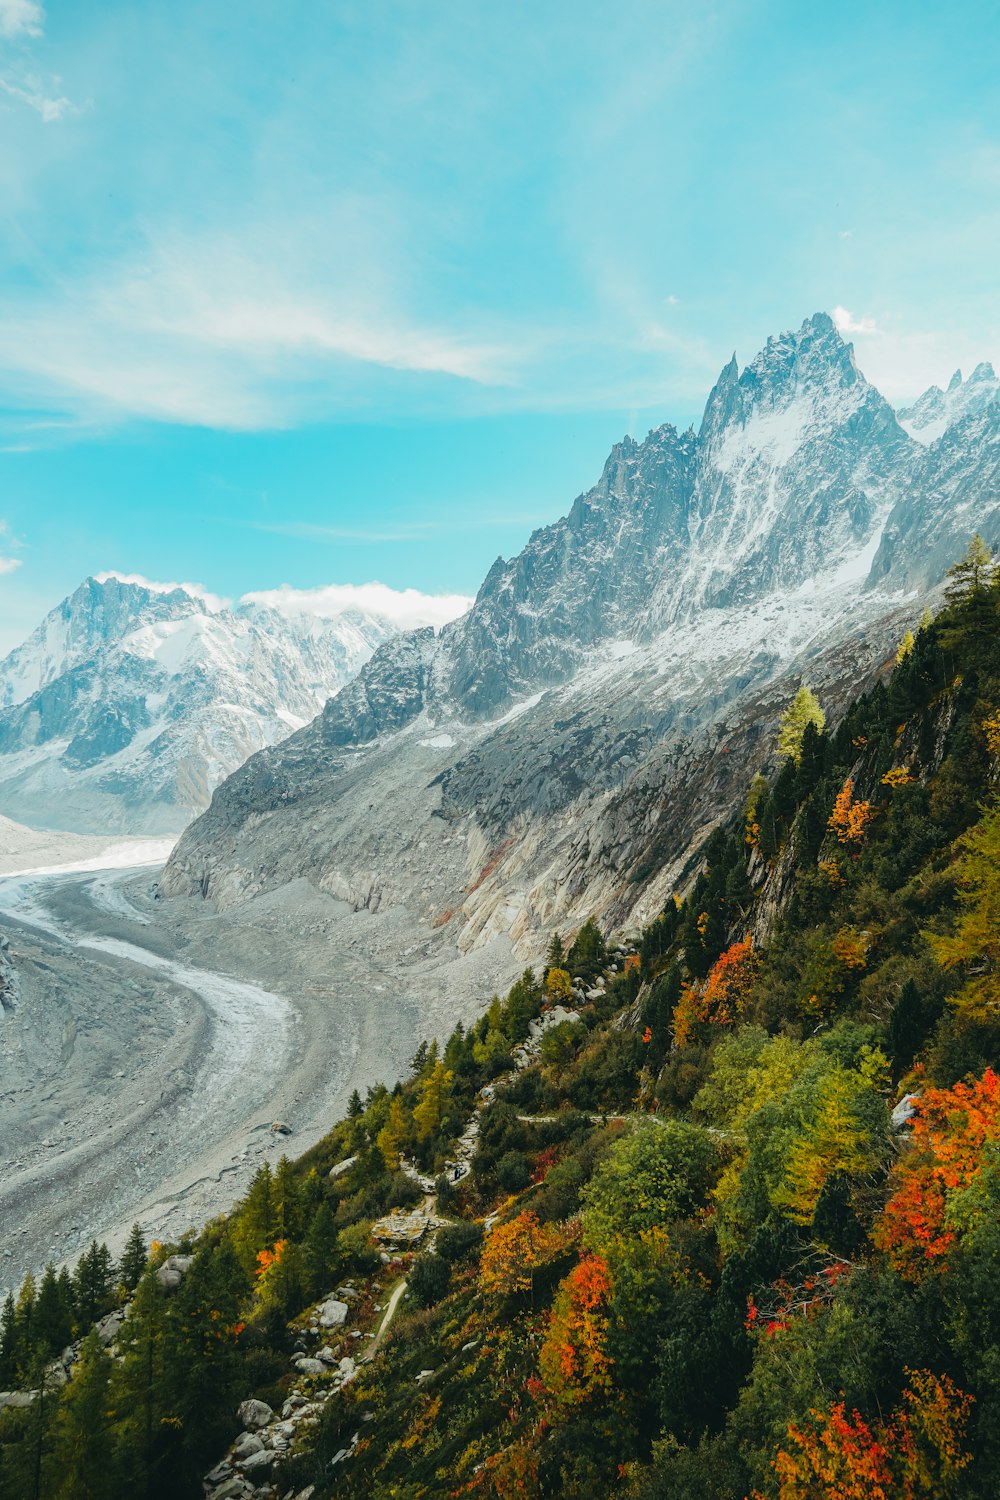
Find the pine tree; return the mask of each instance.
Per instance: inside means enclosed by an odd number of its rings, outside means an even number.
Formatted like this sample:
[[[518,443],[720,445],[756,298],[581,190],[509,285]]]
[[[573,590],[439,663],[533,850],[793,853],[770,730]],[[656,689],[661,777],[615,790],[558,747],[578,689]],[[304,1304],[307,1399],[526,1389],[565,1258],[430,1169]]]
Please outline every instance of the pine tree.
[[[62,1397],[54,1429],[54,1469],[58,1477],[55,1495],[61,1500],[112,1500],[114,1489],[112,1466],[112,1448],[108,1398],[112,1361],[93,1329],[84,1340],[72,1378]]]
[[[127,1294],[131,1294],[137,1286],[147,1265],[148,1255],[146,1244],[140,1225],[136,1223],[132,1227],[117,1268],[117,1280]]]
[[[74,1273],[73,1286],[77,1333],[86,1333],[92,1325],[109,1312],[114,1304],[113,1285],[113,1261],[106,1245],[100,1244],[95,1240],[81,1258]]]
[[[946,597],[950,603],[963,604],[980,597],[986,592],[994,576],[994,566],[990,549],[977,532],[971,539],[962,559],[947,571]]]
[[[268,1163],[264,1163],[254,1176],[245,1200],[239,1212],[233,1233],[233,1242],[242,1264],[248,1276],[254,1273],[258,1251],[272,1244],[275,1238],[274,1186],[272,1173]]]
[[[546,970],[552,968],[565,969],[567,956],[560,934],[553,932],[546,955]]]
[[[579,930],[567,956],[567,967],[573,977],[579,977],[588,982],[595,980],[602,971],[607,960],[607,952],[604,938],[594,918],[589,918]]]
[[[426,1038],[420,1042],[411,1062],[410,1069],[411,1077],[416,1078],[420,1076],[427,1064],[429,1047]]]
[[[17,1371],[16,1355],[18,1342],[17,1331],[17,1316],[13,1294],[8,1291],[0,1317],[0,1388],[8,1389],[13,1385]]]
[[[61,1351],[71,1342],[73,1331],[73,1313],[71,1305],[67,1302],[64,1289],[59,1280],[54,1265],[50,1262],[46,1267],[38,1291],[35,1307],[35,1336],[38,1347],[51,1356]]]
[[[361,1099],[359,1091],[356,1087],[351,1093],[347,1108],[347,1115],[348,1119],[353,1120],[360,1118],[364,1111],[364,1106]]]
[[[896,658],[896,664],[901,665],[911,654],[914,648],[915,640],[912,630],[907,630],[904,635],[897,649]]]
[[[120,1436],[123,1489],[138,1500],[150,1500],[154,1493],[154,1477],[162,1466],[164,1440],[172,1430],[161,1424],[164,1393],[163,1361],[164,1357],[164,1331],[167,1314],[166,1298],[152,1267],[148,1267],[139,1281],[126,1319],[118,1335],[118,1347],[122,1357],[113,1375],[111,1402]]]
[[[299,1238],[302,1229],[301,1196],[297,1173],[288,1158],[283,1155],[278,1164],[273,1181],[274,1231],[275,1238]]]
[[[806,725],[812,722],[819,731],[825,727],[825,715],[814,693],[804,683],[782,717],[779,727],[778,752],[784,758],[791,757],[798,764]]]
[[[336,1273],[338,1262],[338,1233],[333,1213],[329,1205],[324,1202],[317,1209],[310,1223],[304,1244],[304,1265],[305,1283],[308,1296],[319,1297],[328,1288]]]

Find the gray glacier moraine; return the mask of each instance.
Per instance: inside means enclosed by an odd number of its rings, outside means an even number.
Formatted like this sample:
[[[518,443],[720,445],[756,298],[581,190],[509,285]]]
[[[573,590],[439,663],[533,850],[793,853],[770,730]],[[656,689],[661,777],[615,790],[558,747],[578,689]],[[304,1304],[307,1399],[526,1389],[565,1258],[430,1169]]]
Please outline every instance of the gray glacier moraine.
[[[164,906],[153,898],[156,865],[142,869],[23,874],[0,879],[0,912],[15,980],[0,1014],[0,1291],[17,1285],[27,1271],[75,1257],[95,1235],[115,1247],[135,1220],[151,1238],[173,1239],[231,1205],[263,1161],[306,1149],[341,1116],[351,1091],[405,1073],[417,1038],[471,1019],[493,990],[509,983],[517,965],[506,941],[462,956],[443,939],[414,946],[412,925],[402,910],[375,917],[316,890],[304,879],[218,915],[201,899]],[[291,1139],[270,1129],[275,1120],[291,1124]]]

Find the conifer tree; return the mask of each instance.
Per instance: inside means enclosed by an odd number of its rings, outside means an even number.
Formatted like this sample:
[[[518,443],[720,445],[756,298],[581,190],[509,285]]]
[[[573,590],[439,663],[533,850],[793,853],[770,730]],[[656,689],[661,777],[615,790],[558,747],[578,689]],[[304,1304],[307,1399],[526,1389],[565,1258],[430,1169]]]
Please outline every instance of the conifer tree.
[[[113,1262],[107,1246],[94,1240],[78,1262],[73,1278],[73,1287],[77,1332],[82,1334],[89,1330],[90,1326],[110,1311],[114,1301],[113,1292]]]
[[[782,717],[779,727],[778,750],[782,757],[791,757],[797,764],[800,757],[803,737],[807,724],[813,723],[819,731],[825,727],[825,715],[814,693],[804,683]]]
[[[336,1272],[338,1261],[338,1233],[333,1213],[326,1202],[320,1204],[312,1218],[304,1244],[304,1268],[305,1284],[308,1295],[318,1298],[327,1289]]]
[[[546,970],[553,968],[566,969],[566,954],[562,940],[558,932],[553,932],[546,955]]]
[[[420,1100],[414,1111],[413,1120],[418,1141],[422,1142],[440,1129],[446,1117],[451,1098],[452,1072],[445,1067],[444,1062],[439,1060],[424,1082]]]
[[[73,1331],[73,1316],[72,1307],[67,1301],[53,1264],[50,1262],[46,1267],[38,1291],[35,1307],[35,1337],[38,1347],[51,1356],[62,1350],[71,1342]]]
[[[349,1099],[347,1109],[347,1115],[350,1120],[356,1120],[364,1113],[364,1106],[357,1088],[352,1091]]]
[[[408,1146],[412,1135],[412,1127],[403,1096],[398,1093],[391,1102],[387,1123],[377,1134],[377,1146],[382,1155],[386,1168],[392,1172],[398,1169],[400,1156]]]
[[[134,1292],[146,1267],[148,1255],[145,1239],[140,1226],[137,1222],[132,1228],[117,1267],[117,1280],[128,1295]]]
[[[112,1361],[92,1329],[83,1342],[73,1376],[61,1399],[54,1429],[54,1471],[57,1476],[54,1494],[60,1500],[112,1500],[114,1489],[112,1466],[112,1448],[108,1398]]]
[[[164,1387],[163,1363],[165,1346],[164,1332],[167,1315],[166,1297],[152,1267],[147,1267],[138,1284],[126,1319],[118,1336],[118,1347],[122,1357],[113,1375],[111,1401],[119,1434],[120,1462],[124,1489],[139,1500],[150,1500],[155,1492],[154,1479],[161,1466],[163,1442],[169,1430],[159,1422],[163,1413]]]
[[[8,1390],[13,1384],[16,1376],[17,1332],[17,1316],[13,1294],[8,1291],[0,1316],[0,1387]]]
[[[947,571],[946,597],[950,603],[964,603],[980,597],[985,593],[994,577],[994,566],[990,549],[977,532],[972,537],[962,558]]]

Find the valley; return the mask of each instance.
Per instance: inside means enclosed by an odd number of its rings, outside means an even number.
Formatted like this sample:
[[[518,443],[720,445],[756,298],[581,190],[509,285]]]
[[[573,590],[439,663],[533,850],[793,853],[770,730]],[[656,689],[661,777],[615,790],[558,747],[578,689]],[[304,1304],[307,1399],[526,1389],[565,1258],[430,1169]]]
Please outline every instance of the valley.
[[[199,902],[167,914],[153,896],[157,864],[139,868],[68,869],[7,877],[0,882],[0,912],[16,977],[15,997],[0,1024],[0,1224],[0,1286],[17,1286],[27,1271],[75,1257],[96,1236],[117,1246],[136,1220],[150,1239],[174,1240],[230,1206],[247,1188],[261,1162],[306,1149],[341,1115],[351,1090],[405,1072],[416,1037],[462,1010],[470,1018],[513,971],[509,948],[501,944],[469,961],[440,945],[435,952],[413,951],[405,923],[381,922],[313,889],[305,882],[220,916]]]

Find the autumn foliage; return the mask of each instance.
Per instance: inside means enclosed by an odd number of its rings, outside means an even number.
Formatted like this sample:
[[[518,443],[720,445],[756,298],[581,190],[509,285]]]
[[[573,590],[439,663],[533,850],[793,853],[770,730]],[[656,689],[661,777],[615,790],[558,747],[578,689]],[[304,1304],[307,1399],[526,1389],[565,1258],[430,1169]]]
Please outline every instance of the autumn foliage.
[[[482,1252],[480,1266],[480,1285],[485,1295],[495,1298],[517,1297],[533,1291],[535,1272],[553,1261],[568,1249],[578,1235],[578,1226],[574,1224],[543,1225],[533,1211],[525,1210],[506,1223],[497,1225],[487,1239]]]
[[[971,1460],[962,1443],[971,1401],[947,1376],[936,1376],[927,1371],[907,1371],[910,1384],[903,1394],[903,1404],[885,1421],[870,1425],[856,1410],[848,1413],[843,1402],[834,1403],[828,1411],[812,1410],[807,1424],[789,1423],[787,1446],[779,1450],[773,1462],[779,1500],[941,1500],[955,1493],[955,1479]]]
[[[611,1385],[613,1362],[607,1353],[608,1312],[613,1290],[611,1274],[606,1261],[600,1255],[591,1253],[584,1256],[562,1283],[556,1296],[540,1358],[540,1370],[548,1396],[557,1406],[568,1407],[579,1405]]]
[[[875,1239],[905,1278],[918,1281],[930,1268],[942,1268],[959,1231],[949,1222],[956,1196],[974,1186],[990,1159],[989,1147],[1000,1141],[1000,1077],[989,1068],[980,1079],[957,1084],[949,1089],[927,1088],[920,1097],[912,1124],[912,1147],[897,1169],[895,1190],[875,1228]]]
[[[677,1046],[684,1046],[690,1040],[694,1027],[702,1023],[717,1026],[732,1025],[741,1015],[760,966],[751,937],[731,945],[715,963],[701,986],[687,984],[683,986],[680,1000],[674,1011],[674,1030]]]
[[[841,844],[849,846],[859,846],[863,841],[868,824],[875,815],[875,810],[868,801],[854,799],[852,778],[848,778],[836,799],[833,810],[828,821],[828,826]]]

